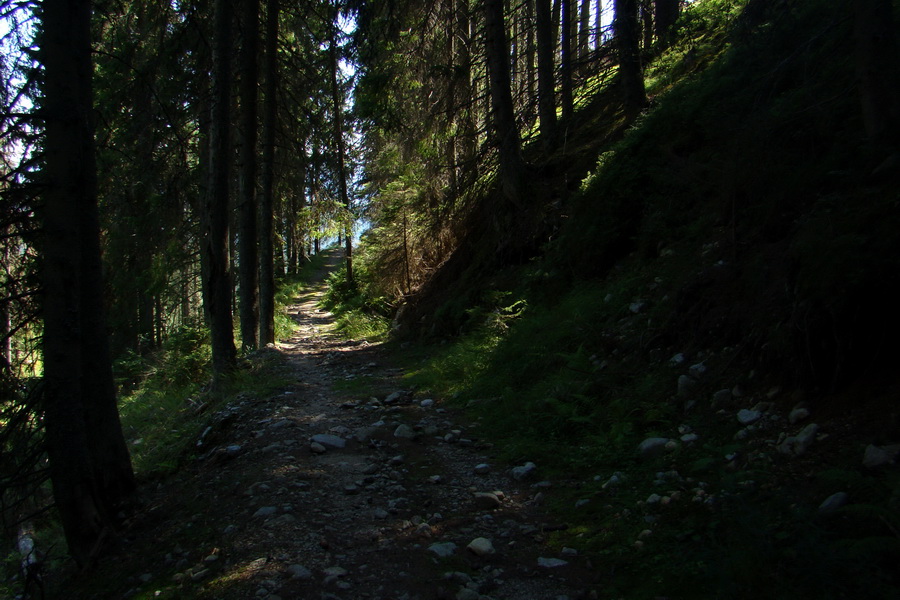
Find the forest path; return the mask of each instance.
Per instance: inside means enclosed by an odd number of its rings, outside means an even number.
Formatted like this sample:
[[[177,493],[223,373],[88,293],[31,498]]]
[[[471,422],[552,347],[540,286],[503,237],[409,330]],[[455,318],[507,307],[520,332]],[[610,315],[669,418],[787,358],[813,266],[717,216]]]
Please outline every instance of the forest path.
[[[339,265],[340,253],[333,253],[315,284],[289,310],[299,326],[290,339],[277,343],[291,386],[265,398],[239,398],[215,415],[204,455],[163,487],[147,517],[156,539],[155,556],[123,584],[126,597],[245,599],[462,599],[553,600],[598,597],[589,587],[591,566],[571,551],[548,547],[549,532],[565,527],[548,522],[538,510],[543,487],[531,474],[516,480],[508,467],[492,463],[490,442],[460,423],[461,417],[431,398],[418,397],[402,385],[402,370],[392,366],[389,347],[341,338],[333,329],[333,316],[318,307],[327,271]],[[466,546],[482,537],[474,550]]]

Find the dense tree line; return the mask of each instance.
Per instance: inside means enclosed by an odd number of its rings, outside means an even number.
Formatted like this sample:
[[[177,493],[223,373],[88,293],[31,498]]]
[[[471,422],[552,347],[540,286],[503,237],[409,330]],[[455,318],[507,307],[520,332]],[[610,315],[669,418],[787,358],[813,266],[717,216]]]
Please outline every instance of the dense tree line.
[[[237,364],[233,315],[240,314],[239,344],[245,352],[273,342],[275,279],[297,272],[319,239],[346,232],[351,224],[353,159],[346,98],[350,80],[342,67],[347,47],[341,28],[346,9],[336,2],[305,2],[288,13],[275,0],[242,2],[235,12],[230,1],[179,3],[139,1],[106,5],[74,0],[63,2],[4,2],[2,143],[0,317],[0,425],[3,537],[11,546],[20,528],[53,501],[65,532],[71,557],[87,566],[116,534],[117,515],[136,486],[117,411],[113,364],[117,358],[151,353],[178,328],[208,326],[213,349],[213,389]]]
[[[0,218],[0,437],[4,540],[47,503],[38,492],[48,479],[73,559],[88,566],[116,531],[116,515],[136,486],[117,412],[113,365],[117,358],[154,352],[179,327],[209,327],[214,390],[235,367],[239,354],[273,342],[275,279],[296,272],[321,238],[338,237],[345,246],[348,282],[354,282],[353,243],[358,196],[365,195],[369,258],[380,294],[398,298],[414,293],[462,243],[470,216],[487,214],[500,252],[507,252],[521,231],[515,216],[538,199],[528,181],[540,161],[535,148],[546,154],[565,144],[577,104],[586,100],[591,79],[617,70],[624,112],[632,119],[646,103],[641,68],[646,55],[668,44],[679,1],[502,0],[378,1],[307,0],[289,7],[273,0],[93,3],[89,0],[57,2],[3,2],[2,172]],[[495,178],[503,200],[484,209],[476,193]]]
[[[361,75],[355,104],[363,127],[369,218],[374,224],[366,246],[374,267],[377,293],[395,298],[411,297],[440,270],[453,271],[447,260],[459,249],[457,263],[474,263],[472,246],[490,240],[496,255],[518,255],[537,235],[538,224],[527,222],[535,204],[551,202],[532,186],[547,158],[565,146],[574,125],[575,108],[596,93],[598,83],[614,77],[626,120],[634,119],[647,104],[642,64],[667,46],[681,6],[680,0],[595,2],[588,0],[444,1],[431,3],[395,0],[359,3],[357,42]],[[504,202],[484,201],[484,175],[494,173]]]

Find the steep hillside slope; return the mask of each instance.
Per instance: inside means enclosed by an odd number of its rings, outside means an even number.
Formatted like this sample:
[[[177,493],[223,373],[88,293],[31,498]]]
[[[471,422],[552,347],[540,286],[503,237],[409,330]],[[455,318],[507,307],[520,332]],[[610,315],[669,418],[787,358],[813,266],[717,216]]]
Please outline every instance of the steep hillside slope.
[[[863,120],[860,69],[865,67],[851,1],[752,2],[729,22],[727,45],[713,54],[700,53],[704,23],[688,15],[681,26],[692,31],[695,47],[676,47],[651,69],[655,95],[651,109],[599,157],[596,168],[560,211],[561,226],[537,259],[480,277],[466,295],[456,286],[439,315],[465,315],[462,337],[436,349],[418,369],[417,383],[469,405],[511,460],[533,460],[568,490],[558,511],[571,524],[558,543],[591,552],[613,591],[628,597],[894,597],[899,586],[891,567],[900,555],[898,507],[900,475],[894,462],[900,448],[899,382],[893,363],[900,322],[891,293],[900,272],[900,170],[895,138],[874,141]],[[684,78],[674,78],[706,59],[712,64]]]

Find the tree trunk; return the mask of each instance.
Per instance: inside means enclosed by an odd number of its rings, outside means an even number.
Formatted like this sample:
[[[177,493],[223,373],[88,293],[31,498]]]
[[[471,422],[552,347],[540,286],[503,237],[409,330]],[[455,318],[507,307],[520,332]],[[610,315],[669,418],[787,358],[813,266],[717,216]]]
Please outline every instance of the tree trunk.
[[[578,46],[578,57],[579,63],[584,63],[587,59],[590,53],[590,29],[591,25],[590,12],[590,0],[580,0],[580,15],[578,20],[579,24],[578,29],[579,33]]]
[[[576,0],[561,0],[560,21],[560,51],[562,115],[563,127],[567,127],[574,111],[572,72],[572,56],[573,8],[572,3]]]
[[[207,224],[202,249],[207,258],[207,271],[204,281],[206,308],[210,321],[213,373],[213,388],[219,388],[224,375],[233,370],[236,360],[232,320],[232,289],[230,273],[229,243],[229,200],[230,132],[232,4],[231,0],[215,0],[215,43],[213,61],[213,96],[209,159],[210,169],[209,192],[205,200],[205,220]]]
[[[475,87],[472,82],[471,33],[471,16],[469,12],[469,4],[467,0],[455,0],[456,4],[455,19],[455,36],[458,41],[456,45],[456,63],[458,67],[458,83],[457,94],[465,108],[462,113],[461,120],[460,150],[457,154],[462,154],[458,161],[464,167],[459,170],[464,180],[458,184],[460,189],[466,187],[474,178],[476,174],[476,169],[472,168],[477,152],[477,144],[478,136],[475,115]]]
[[[538,87],[540,127],[540,132],[545,148],[550,149],[555,145],[556,127],[557,120],[555,94],[554,57],[554,50],[556,43],[552,22],[552,0],[536,0],[535,12],[536,16]]]
[[[614,0],[615,12],[614,29],[620,69],[620,77],[626,114],[630,118],[636,117],[647,103],[644,85],[639,46],[640,40],[640,22],[638,18],[638,0]]]
[[[490,77],[490,97],[492,102],[495,143],[499,150],[499,180],[504,196],[515,206],[521,204],[523,178],[525,169],[524,161],[521,155],[521,142],[515,119],[511,89],[508,44],[503,18],[503,0],[484,0],[485,20],[485,34],[486,52]]]
[[[134,479],[117,414],[102,301],[99,234],[92,114],[93,109],[90,31],[91,9],[89,0],[74,0],[43,5],[40,57],[45,69],[42,109],[45,125],[44,153],[43,262],[43,314],[44,410],[45,440],[53,492],[70,553],[77,564],[84,566],[92,562],[113,530],[111,515],[119,502],[134,490]]]
[[[352,253],[352,228],[351,205],[347,189],[345,158],[345,147],[343,133],[343,94],[338,82],[339,66],[337,51],[336,31],[338,27],[337,19],[338,17],[336,9],[334,21],[330,28],[329,52],[331,63],[331,69],[332,99],[334,115],[334,138],[338,164],[338,172],[340,201],[347,211],[347,222],[344,227],[344,240],[347,283],[354,285]]]
[[[896,146],[900,128],[900,76],[897,69],[898,56],[891,2],[887,0],[854,0],[854,11],[855,59],[859,93],[865,130],[870,140],[877,143],[885,142]]]
[[[667,48],[671,42],[671,36],[674,25],[678,18],[680,9],[680,0],[654,0],[655,14],[655,33],[658,46],[660,50]]]
[[[239,180],[238,229],[240,318],[242,347],[245,351],[257,348],[258,344],[259,317],[257,208],[256,202],[258,77],[257,60],[258,46],[259,0],[241,0],[241,18],[243,33],[243,42],[240,48],[241,94],[241,130],[242,138],[240,148],[241,167]]]
[[[265,87],[262,135],[262,187],[259,205],[259,295],[260,345],[275,343],[274,318],[274,298],[275,294],[273,236],[275,155],[276,93],[279,4],[278,0],[269,0],[267,8],[265,61],[264,74]]]
[[[525,96],[528,109],[527,113],[528,127],[533,126],[536,115],[535,106],[532,100],[537,97],[536,88],[536,53],[535,28],[533,25],[535,21],[534,13],[535,5],[535,0],[525,0],[525,38],[524,69],[526,78],[525,87]]]

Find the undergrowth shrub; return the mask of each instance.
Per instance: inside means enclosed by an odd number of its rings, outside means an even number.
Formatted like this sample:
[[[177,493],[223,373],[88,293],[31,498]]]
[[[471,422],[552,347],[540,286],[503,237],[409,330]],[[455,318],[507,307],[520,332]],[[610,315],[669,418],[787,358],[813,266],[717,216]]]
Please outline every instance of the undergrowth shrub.
[[[377,341],[386,339],[390,328],[390,316],[392,309],[387,298],[378,294],[377,288],[367,271],[365,261],[354,262],[354,281],[351,285],[347,278],[345,265],[328,277],[328,285],[321,304],[336,315],[336,329],[348,337]]]

